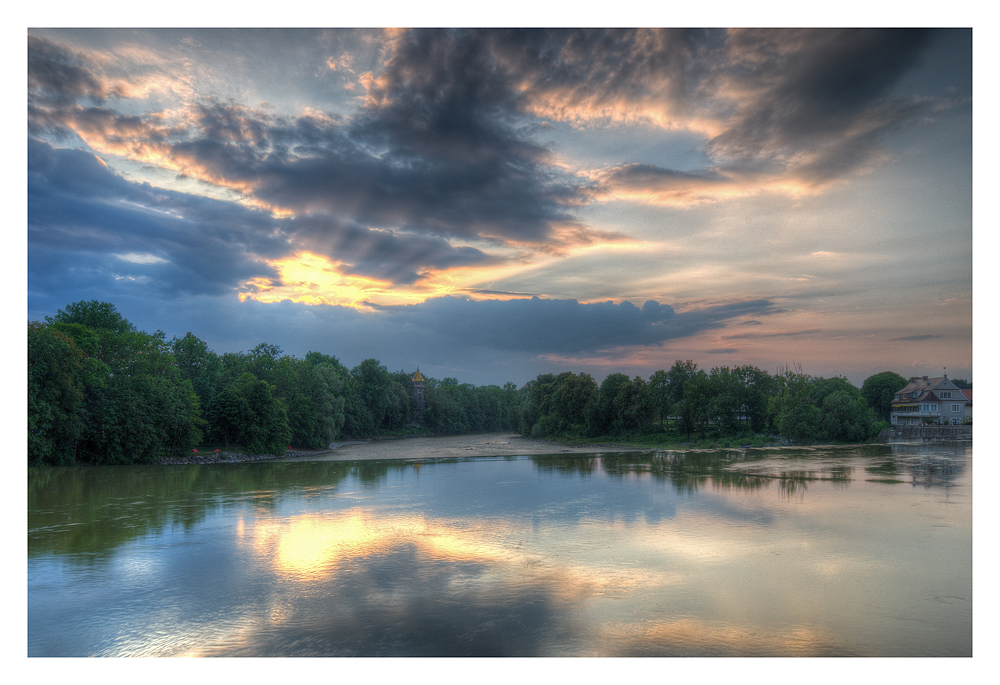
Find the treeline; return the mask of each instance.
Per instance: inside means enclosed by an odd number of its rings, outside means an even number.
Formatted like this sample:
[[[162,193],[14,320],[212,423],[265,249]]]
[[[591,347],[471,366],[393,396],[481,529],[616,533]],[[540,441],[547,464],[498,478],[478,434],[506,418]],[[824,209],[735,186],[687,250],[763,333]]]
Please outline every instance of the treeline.
[[[587,373],[544,374],[529,383],[528,396],[522,415],[521,433],[535,437],[581,438],[611,436],[632,439],[675,437],[682,438],[756,438],[762,443],[768,436],[777,436],[797,442],[860,442],[872,438],[885,426],[893,394],[906,385],[905,378],[889,371],[869,377],[861,390],[842,377],[813,377],[786,366],[773,376],[755,366],[717,367],[707,372],[691,361],[678,361],[668,370],[657,370],[648,380],[613,372],[600,385]]]
[[[860,442],[874,437],[888,418],[891,399],[907,380],[889,371],[869,377],[860,390],[842,377],[820,378],[787,367],[772,375],[754,366],[716,367],[707,372],[691,361],[678,361],[668,370],[658,370],[647,379],[612,372],[600,385],[587,373],[542,374],[519,390],[513,383],[478,387],[452,379],[425,378],[425,408],[418,427],[413,427],[413,383],[409,372],[391,372],[372,358],[349,370],[336,357],[311,351],[302,359],[284,355],[279,347],[263,343],[248,352],[216,354],[192,333],[167,341],[162,331],[151,334],[138,330],[106,302],[80,301],[41,322],[28,322],[28,458],[30,464],[108,464],[151,463],[207,446],[256,454],[282,454],[290,447],[323,449],[336,440],[422,432],[441,434],[510,431],[537,438],[583,439],[604,437],[652,442],[665,439],[720,438],[767,441],[777,436],[797,442]]]
[[[65,465],[81,462],[104,464],[149,463],[184,454],[206,444],[249,453],[283,454],[290,446],[321,449],[340,439],[405,433],[413,412],[413,385],[409,372],[391,372],[372,358],[349,370],[336,357],[310,351],[303,360],[283,354],[279,347],[263,343],[248,352],[216,354],[192,333],[167,341],[162,331],[151,334],[138,330],[106,302],[82,301],[68,306],[43,322],[28,322],[28,463]],[[521,394],[514,385],[476,387],[450,379],[426,378],[422,431],[449,433],[518,430]]]

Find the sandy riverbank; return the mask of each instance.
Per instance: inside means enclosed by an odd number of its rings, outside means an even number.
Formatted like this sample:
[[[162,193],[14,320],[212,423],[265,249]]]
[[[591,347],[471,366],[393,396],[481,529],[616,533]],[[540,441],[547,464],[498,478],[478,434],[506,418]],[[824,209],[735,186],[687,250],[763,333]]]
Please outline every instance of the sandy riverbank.
[[[342,443],[334,449],[301,456],[281,458],[280,461],[335,461],[422,458],[439,458],[538,455],[545,454],[580,454],[606,452],[636,451],[635,447],[597,446],[576,447],[525,438],[509,433],[492,433],[487,434],[384,440],[356,443]]]

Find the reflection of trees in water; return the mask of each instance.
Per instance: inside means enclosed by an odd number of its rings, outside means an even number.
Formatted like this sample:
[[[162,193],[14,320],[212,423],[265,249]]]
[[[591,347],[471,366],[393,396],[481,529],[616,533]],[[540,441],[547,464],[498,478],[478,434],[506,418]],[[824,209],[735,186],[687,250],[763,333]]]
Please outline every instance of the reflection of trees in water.
[[[28,482],[28,538],[30,555],[45,552],[82,555],[81,560],[108,553],[119,546],[147,534],[161,531],[169,526],[190,530],[211,512],[250,503],[257,510],[272,511],[282,498],[291,494],[306,498],[322,496],[349,477],[357,478],[365,486],[375,485],[391,472],[413,468],[412,462],[363,461],[359,462],[288,462],[154,466],[76,467],[30,468]]]
[[[893,444],[888,446],[891,451],[883,456],[875,466],[866,467],[866,471],[872,475],[889,477],[915,485],[921,485],[928,488],[933,486],[952,487],[956,478],[964,475],[966,468],[966,459],[971,456],[971,446],[966,443],[951,443],[929,442],[924,444]]]
[[[776,481],[782,495],[803,497],[810,481],[826,481],[845,488],[856,479],[877,480],[879,475],[888,481],[902,481],[907,475],[914,484],[949,485],[954,477],[964,472],[965,452],[955,456],[949,448],[933,447],[898,454],[887,445],[861,445],[844,447],[812,447],[789,450],[741,449],[698,451],[623,452],[591,456],[539,457],[532,458],[540,470],[590,475],[598,470],[615,479],[632,474],[645,474],[671,484],[680,492],[691,494],[705,487],[721,490],[759,491]],[[868,462],[862,475],[858,474],[858,461]],[[784,463],[801,465],[801,468],[780,468]]]
[[[964,464],[959,463],[952,459],[942,458],[923,457],[909,464],[910,480],[912,485],[922,485],[927,488],[934,486],[952,486],[956,477],[964,473]]]
[[[544,457],[533,457],[535,467],[540,471],[546,473],[572,474],[590,476],[598,469],[599,463],[603,461],[603,457],[594,456],[590,457],[582,457],[578,456],[568,457],[542,456]]]
[[[803,478],[784,478],[778,479],[779,491],[784,498],[790,499],[797,496],[800,500],[803,498],[808,487],[807,479]]]

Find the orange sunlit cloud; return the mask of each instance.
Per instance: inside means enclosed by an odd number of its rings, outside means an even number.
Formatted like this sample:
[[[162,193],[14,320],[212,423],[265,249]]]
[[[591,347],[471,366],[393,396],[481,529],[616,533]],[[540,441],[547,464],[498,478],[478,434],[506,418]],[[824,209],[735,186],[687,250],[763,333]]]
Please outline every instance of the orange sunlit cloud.
[[[308,251],[301,251],[267,263],[279,273],[278,279],[256,278],[245,281],[239,293],[240,300],[252,299],[265,303],[288,301],[314,305],[340,305],[368,311],[373,303],[381,306],[417,304],[436,296],[457,295],[474,299],[518,299],[530,295],[526,293],[505,293],[494,288],[494,282],[541,269],[567,257],[595,251],[627,251],[643,249],[644,242],[609,234],[612,241],[602,243],[601,236],[575,234],[573,227],[555,230],[568,247],[565,251],[536,253],[525,252],[483,265],[454,267],[446,269],[427,269],[414,284],[408,285],[345,273],[345,264]]]
[[[581,175],[597,185],[590,195],[596,201],[608,201],[625,200],[651,206],[690,208],[709,203],[734,200],[768,192],[795,198],[817,194],[829,183],[798,176],[796,168],[788,167],[783,174],[774,175],[752,174],[716,170],[717,176],[676,173],[663,169],[638,165],[621,166],[585,172]]]
[[[422,363],[454,366],[472,382],[504,383],[504,374],[533,375],[554,366],[649,373],[665,357],[691,358],[702,364],[750,362],[770,368],[780,362],[835,359],[857,383],[876,365],[891,367],[937,351],[934,367],[972,358],[963,332],[971,322],[971,31],[963,30],[581,30],[539,31],[352,29],[276,31],[34,29],[29,33],[28,69],[32,294],[31,317],[51,316],[54,301],[88,297],[138,302],[157,296],[177,309],[169,323],[152,322],[154,309],[130,304],[142,327],[183,329],[190,294],[209,295],[199,306],[229,308],[238,299],[279,319],[306,306],[352,323],[327,331],[273,327],[284,348],[299,353],[319,341],[349,359],[402,354],[391,335],[374,347],[354,330],[411,326],[412,306],[445,296],[470,300],[652,301],[676,307],[717,298],[776,302],[819,318],[805,327],[764,320],[774,337],[723,339],[736,322],[716,322],[713,335],[682,328],[646,351],[610,348],[635,343],[624,331],[585,348],[542,334],[503,360],[493,355],[496,340],[464,340],[462,325],[429,327]],[[957,301],[948,318],[919,316],[911,302]],[[864,323],[864,335],[841,335],[847,318]],[[226,316],[204,315],[208,329],[233,326]],[[93,170],[93,179],[74,175],[73,159]],[[820,329],[815,341],[779,332]],[[88,262],[77,274],[51,268],[60,264]],[[245,334],[203,333],[211,339],[242,340]],[[443,319],[460,305],[438,302]],[[618,327],[599,315],[592,328]],[[478,302],[462,311],[486,311],[491,305]],[[101,155],[103,170],[84,155]]]
[[[392,287],[390,282],[342,273],[343,264],[309,252],[299,252],[269,263],[280,274],[277,282],[259,278],[246,282],[239,295],[241,301],[252,299],[266,303],[286,300],[308,304],[338,305],[361,309],[369,309],[367,303],[376,301],[380,304],[404,304],[421,301],[424,296],[411,294]]]
[[[530,269],[530,265],[523,263],[503,263],[489,266],[463,267],[435,271],[429,270],[417,283],[407,286],[376,279],[344,273],[344,264],[310,252],[303,251],[268,263],[280,273],[277,281],[261,278],[251,279],[245,283],[239,294],[241,300],[252,299],[265,303],[285,300],[307,304],[339,305],[362,310],[371,310],[370,304],[393,305],[417,304],[431,297],[454,294],[476,298],[479,285]],[[498,295],[490,295],[490,299],[498,299]]]

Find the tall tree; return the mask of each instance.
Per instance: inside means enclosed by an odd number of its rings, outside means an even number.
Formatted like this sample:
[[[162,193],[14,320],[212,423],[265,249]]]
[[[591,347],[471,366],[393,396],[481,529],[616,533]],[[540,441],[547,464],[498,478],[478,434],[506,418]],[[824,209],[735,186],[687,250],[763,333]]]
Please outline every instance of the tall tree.
[[[70,337],[41,323],[28,322],[28,464],[43,464],[68,465],[74,462],[77,443],[84,428],[83,420],[78,410],[85,397],[84,372],[84,356]]]
[[[285,405],[275,394],[274,386],[246,371],[237,381],[224,389],[218,397],[216,421],[228,447],[232,444],[252,453],[280,454],[285,452],[291,437]]]
[[[661,369],[653,373],[649,380],[648,387],[650,396],[650,400],[659,418],[661,432],[664,428],[664,423],[665,419],[669,414],[671,407],[670,399],[669,376],[667,372]]]
[[[907,380],[899,374],[889,371],[885,371],[866,378],[862,385],[861,394],[880,419],[888,422],[891,412],[891,403],[896,393],[907,385]]]
[[[668,383],[668,394],[672,415],[679,417],[680,421],[679,429],[686,435],[690,434],[694,426],[694,419],[689,410],[689,404],[685,404],[685,385],[699,372],[697,364],[690,360],[684,361],[677,360],[673,366],[667,371]]]
[[[107,330],[119,333],[133,332],[136,330],[133,324],[126,320],[111,303],[89,300],[91,301],[81,301],[67,305],[66,310],[58,310],[54,317],[45,317],[48,323],[58,322],[80,324],[96,330]]]

